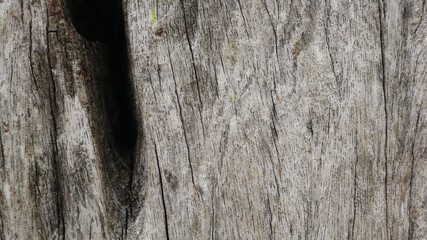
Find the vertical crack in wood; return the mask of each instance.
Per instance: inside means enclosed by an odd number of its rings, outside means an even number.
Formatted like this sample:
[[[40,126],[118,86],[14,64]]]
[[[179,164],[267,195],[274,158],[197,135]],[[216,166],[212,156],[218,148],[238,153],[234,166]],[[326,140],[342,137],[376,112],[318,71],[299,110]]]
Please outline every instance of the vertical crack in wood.
[[[312,139],[314,135],[313,122],[312,118],[310,117],[309,121],[307,122],[306,127],[310,134],[310,135]]]
[[[32,16],[30,17],[29,26],[29,60],[30,70],[33,82],[37,90],[39,89],[39,88],[36,77],[35,78],[34,67],[33,55],[32,46],[33,46],[32,33],[33,29],[32,25]],[[31,14],[31,9],[30,12]]]
[[[50,70],[49,74],[49,78],[51,82],[51,90],[49,95],[51,116],[52,118],[53,127],[52,131],[50,135],[52,144],[52,155],[53,161],[52,165],[54,170],[55,185],[56,191],[56,208],[58,220],[58,230],[60,235],[62,239],[65,239],[66,226],[65,221],[63,203],[63,197],[61,191],[62,188],[60,176],[62,176],[58,156],[58,144],[57,140],[58,136],[58,132],[56,115],[57,109],[56,103],[57,99],[56,92],[57,91],[53,72],[53,68],[50,57],[51,55],[49,36],[48,30],[50,25],[46,24],[46,40],[47,58],[48,66]],[[47,20],[49,14],[47,11]]]
[[[191,175],[191,178],[193,186],[195,186],[195,182],[194,177],[193,168],[191,160],[190,150],[187,138],[187,136],[184,119],[180,102],[179,94],[178,93],[176,80],[173,66],[171,57],[169,45],[168,47],[168,52],[170,64],[172,75],[174,82],[175,89],[175,93],[177,100],[178,109],[182,126],[185,143],[186,144],[187,154],[188,161]]]
[[[414,220],[410,218],[412,218],[413,214],[412,215],[413,208],[412,203],[413,205],[413,195],[414,175],[414,170],[416,158],[415,157],[415,153],[414,151],[416,142],[417,134],[419,123],[421,111],[419,111],[418,114],[415,126],[414,134],[414,138],[412,143],[411,152],[412,157],[410,173],[409,193],[408,206],[408,219],[409,224],[408,231],[408,239],[414,239]]]
[[[36,208],[39,208],[39,204],[38,199],[41,194],[40,188],[39,187],[40,179],[40,175],[38,163],[36,159],[35,158],[34,165],[34,181],[33,192],[34,192],[33,196],[33,200],[35,204]],[[32,135],[31,137],[31,141],[34,145],[34,139]]]
[[[158,154],[157,147],[156,143],[154,141],[154,147],[157,165],[158,170],[159,174],[159,182],[161,194],[163,210],[164,210],[164,221],[165,227],[166,239],[168,240],[170,239],[169,235],[168,224],[168,220],[166,204],[164,190],[163,185],[162,174],[160,166],[160,162]]]
[[[216,220],[215,203],[215,191],[217,183],[215,179],[212,188],[211,206],[212,211],[211,215],[210,228],[211,236],[211,240],[214,240],[215,238],[216,230],[215,232],[216,226]]]
[[[273,211],[272,211],[270,199],[268,193],[266,194],[267,196],[268,214],[269,216],[269,231],[270,229],[269,239],[272,240],[274,235],[273,224]]]
[[[0,240],[6,240],[5,235],[4,237],[5,232],[3,220],[3,217],[2,212],[4,211],[0,211]],[[0,196],[1,198],[2,196],[0,194]],[[1,191],[0,193],[1,194]]]
[[[237,0],[238,5],[239,7],[240,13],[241,13],[244,25],[245,31],[249,40],[249,37],[250,39],[247,25],[247,22],[244,14],[243,11],[242,5],[240,0]]]
[[[281,157],[278,148],[277,144],[278,138],[278,132],[276,126],[276,122],[277,116],[276,107],[274,99],[272,95],[273,94],[271,90],[270,94],[272,102],[272,112],[271,116],[272,122],[271,127],[273,144],[276,152],[279,163],[281,166]]]
[[[12,58],[11,61],[10,70],[9,85],[12,85],[14,73],[14,61]],[[9,90],[9,97],[13,96],[12,95],[12,87],[10,87]]]
[[[57,131],[57,125],[54,107],[56,97],[50,96],[50,102],[51,114],[53,122],[53,131],[50,135],[52,144],[53,142],[52,151],[52,157],[53,161],[52,165],[54,170],[55,181],[54,183],[56,191],[56,212],[58,220],[58,230],[61,237],[60,239],[65,239],[65,222],[63,206],[63,197],[61,191],[61,178],[60,180],[61,173],[60,166],[58,158],[58,154]],[[53,92],[56,92],[55,87],[53,87]],[[54,81],[52,76],[51,78],[53,82]]]
[[[419,21],[415,29],[412,34],[413,35],[415,35],[417,32],[423,20],[425,9],[425,0],[423,0],[422,5],[422,13]]]
[[[331,64],[332,71],[335,78],[335,81],[338,87],[340,88],[340,82],[336,73],[334,60],[331,51],[329,33],[330,15],[330,3],[329,3],[325,0],[325,4],[326,18],[324,30],[325,34],[327,48]]]
[[[267,14],[269,17],[270,22],[274,36],[275,42],[275,46],[276,58],[277,62],[279,65],[280,66],[279,56],[278,51],[278,39],[276,30],[273,19],[268,9],[268,7],[266,1],[267,0],[263,0],[263,4],[267,13]]]
[[[331,115],[331,104],[330,102],[328,109],[328,117],[327,130],[328,136],[327,135],[328,139],[330,135],[330,131]]]
[[[273,77],[273,89],[270,91],[273,92],[277,93],[276,88],[277,90],[277,83],[276,85],[277,80],[276,76],[275,71],[272,71]],[[279,62],[277,62],[279,65],[278,64],[279,78],[281,74],[280,70],[280,66]]]
[[[151,89],[152,90],[154,99],[157,104],[158,102],[155,90],[152,79],[150,72],[148,75],[148,79],[150,83]],[[160,74],[159,77],[160,79]]]
[[[90,222],[89,233],[89,240],[93,239],[92,238],[92,223],[93,221]]]
[[[25,17],[24,12],[24,0],[20,0],[20,6],[21,14],[20,13],[21,20],[22,25],[24,22],[24,15]]]
[[[228,150],[229,144],[228,144],[230,128],[230,121],[231,121],[230,119],[225,127],[225,132],[224,130],[221,134],[221,137],[219,145],[219,151],[221,154],[218,168],[219,170],[218,178],[220,178],[224,161],[225,156]]]
[[[385,181],[384,185],[385,191],[385,208],[386,230],[386,234],[388,240],[389,238],[389,232],[388,199],[388,156],[387,152],[388,144],[388,121],[387,98],[387,92],[386,79],[385,72],[386,74],[385,65],[385,53],[383,25],[383,17],[385,17],[384,13],[383,4],[381,0],[377,0],[378,6],[379,29],[380,41],[381,63],[381,75],[382,79],[383,97],[384,104],[385,124],[384,129],[385,133],[384,140],[384,149],[385,165],[384,163],[385,171]]]
[[[162,82],[161,73],[161,67],[159,61],[158,56],[156,56],[157,62],[157,68],[156,70],[159,81],[159,84],[160,92],[164,91],[163,90]]]
[[[219,98],[219,84],[218,77],[217,73],[216,66],[213,66],[214,75],[216,87],[215,88],[215,93],[218,100]]]
[[[356,157],[354,166],[354,170],[353,189],[353,211],[352,224],[351,235],[349,233],[348,237],[348,240],[354,239],[355,234],[354,236],[355,225],[357,210],[357,167],[359,158],[358,157],[358,133],[357,128],[356,126],[355,141],[355,155]]]
[[[122,239],[126,239],[128,233],[129,223],[129,217],[130,219],[129,212],[129,208],[132,206],[129,206],[125,208],[125,225],[123,229],[122,227]]]
[[[277,194],[277,199],[280,199],[280,187],[277,177],[275,170],[275,168],[273,160],[270,149],[268,149],[269,157],[272,168],[273,176],[275,181]],[[279,166],[279,173],[281,172],[280,167],[282,166]],[[279,161],[280,163],[280,160]]]
[[[1,209],[0,214],[0,240],[6,240],[5,233],[6,235],[5,226],[5,220],[4,213],[3,209]],[[0,206],[5,206],[4,201],[5,197],[3,191],[4,190],[0,191]]]
[[[195,62],[194,54],[189,34],[189,26],[188,28],[186,13],[184,4],[184,0],[180,0],[182,10],[183,14],[184,25],[185,29],[186,37],[189,47],[190,55],[191,53],[191,60],[196,82],[198,97],[200,105],[200,107],[203,107],[203,103],[200,90],[199,80],[196,67]]]
[[[270,92],[270,96],[272,101],[272,120],[273,120],[277,119],[277,111],[276,104],[273,97],[273,91],[275,90],[271,90]]]
[[[308,199],[304,199],[305,206],[304,223],[304,235],[306,240],[311,239],[313,238],[311,238],[312,220],[312,211],[311,196],[309,196]],[[310,193],[312,192],[310,188]],[[310,187],[311,189],[311,186]]]
[[[200,83],[198,75],[196,66],[195,61],[194,53],[189,34],[189,29],[187,21],[186,13],[184,4],[184,0],[180,0],[182,10],[183,14],[184,25],[186,34],[186,38],[188,43],[191,56],[191,61],[196,82],[197,91],[199,103],[200,104],[198,107],[199,115],[202,127],[203,138],[204,136],[204,131],[205,131],[202,114],[203,104],[202,96],[200,88]]]
[[[56,213],[58,217],[58,230],[60,235],[60,239],[65,239],[65,220],[63,210],[63,203],[61,191],[60,171],[59,164],[57,156],[58,152],[57,148],[56,131],[55,129],[53,134],[52,132],[51,135],[51,141],[54,143],[53,148],[53,167],[55,174],[55,179],[56,201]]]
[[[5,156],[4,147],[2,139],[2,135],[1,130],[0,128],[0,169],[4,167],[5,163]]]

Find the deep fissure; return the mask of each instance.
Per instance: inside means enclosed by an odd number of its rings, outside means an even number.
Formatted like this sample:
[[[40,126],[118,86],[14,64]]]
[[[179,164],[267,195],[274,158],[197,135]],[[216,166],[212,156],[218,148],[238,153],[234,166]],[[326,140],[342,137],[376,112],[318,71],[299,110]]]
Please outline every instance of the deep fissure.
[[[138,134],[137,132],[138,128],[135,113],[135,105],[132,85],[129,74],[129,64],[127,42],[125,30],[124,17],[121,0],[94,0],[90,1],[84,0],[66,0],[69,12],[73,25],[78,33],[88,40],[101,43],[105,46],[105,54],[108,70],[108,75],[107,79],[99,79],[104,98],[107,126],[110,140],[113,150],[116,154],[121,164],[116,164],[118,169],[124,169],[127,174],[128,184],[126,193],[127,203],[125,218],[125,228],[128,228],[128,218],[132,216],[132,210],[131,206],[132,198],[132,184],[134,164],[134,151],[136,144]],[[101,65],[106,63],[100,62]]]
[[[387,152],[388,144],[388,125],[387,94],[386,77],[385,72],[386,74],[385,63],[385,52],[383,22],[383,17],[385,17],[384,7],[384,3],[380,0],[378,0],[378,8],[379,30],[380,45],[381,67],[381,76],[383,92],[384,110],[385,117],[384,136],[384,153],[385,161],[384,165],[385,171],[384,181],[385,203],[385,211],[386,231],[386,235],[389,239],[389,224],[388,205],[389,207],[388,198],[388,156]]]

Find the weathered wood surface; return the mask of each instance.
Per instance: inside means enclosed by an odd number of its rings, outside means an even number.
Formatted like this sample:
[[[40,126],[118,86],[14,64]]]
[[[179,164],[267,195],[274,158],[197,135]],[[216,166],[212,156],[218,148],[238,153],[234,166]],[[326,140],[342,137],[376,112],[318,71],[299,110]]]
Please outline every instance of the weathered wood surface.
[[[427,77],[427,34],[426,5],[424,0],[311,1],[167,0],[148,1],[128,0],[123,3],[130,65],[116,71],[111,56],[116,41],[106,41],[105,30],[94,31],[87,11],[81,13],[77,0],[70,4],[57,0],[11,1],[0,1],[0,182],[0,239],[427,239]],[[117,83],[114,72],[129,70],[132,91]],[[123,106],[133,107],[117,89],[125,89],[133,97],[136,113],[129,117],[116,117],[126,115]],[[134,117],[138,127],[136,143],[122,140],[131,137],[126,127],[131,124]]]
[[[427,239],[426,190],[426,78],[426,25],[423,1],[298,1],[153,1],[143,2],[129,0],[126,6],[132,68],[143,133],[136,171],[134,188],[142,207],[131,227],[131,238],[210,239]],[[150,11],[155,11],[157,16],[154,25],[149,16]],[[164,33],[160,36],[155,32],[161,28]]]
[[[0,202],[0,239],[83,239],[87,238],[110,239],[123,234],[125,223],[125,211],[120,201],[127,198],[125,189],[122,196],[114,195],[116,188],[112,183],[123,181],[125,186],[129,180],[117,180],[121,172],[113,165],[112,153],[114,149],[108,148],[108,129],[104,107],[103,84],[108,76],[103,48],[100,44],[91,43],[79,36],[70,23],[65,2],[53,1],[3,1],[0,6],[1,12],[0,92],[1,132],[0,178],[1,183]]]

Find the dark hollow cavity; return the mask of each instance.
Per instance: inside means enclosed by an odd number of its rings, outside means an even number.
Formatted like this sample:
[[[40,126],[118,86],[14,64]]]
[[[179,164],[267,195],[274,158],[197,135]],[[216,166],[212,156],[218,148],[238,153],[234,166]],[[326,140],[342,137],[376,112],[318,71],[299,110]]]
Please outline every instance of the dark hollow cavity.
[[[108,120],[113,143],[124,162],[125,167],[133,170],[133,152],[137,138],[137,125],[132,87],[129,75],[129,64],[126,38],[124,24],[124,20],[121,0],[68,0],[67,3],[70,16],[76,31],[88,40],[99,42],[106,45],[106,48],[109,76],[107,80],[103,81],[101,85],[105,87],[105,100]]]

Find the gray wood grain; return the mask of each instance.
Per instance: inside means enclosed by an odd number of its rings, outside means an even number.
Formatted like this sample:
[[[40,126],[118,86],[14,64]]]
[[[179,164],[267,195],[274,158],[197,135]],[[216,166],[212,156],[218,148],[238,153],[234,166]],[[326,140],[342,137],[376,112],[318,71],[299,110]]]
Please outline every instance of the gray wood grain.
[[[388,239],[427,239],[427,233],[427,77],[427,34],[426,5],[424,0],[310,1],[261,0],[257,1],[225,0],[163,0],[149,1],[127,0],[123,2],[129,58],[129,67],[138,128],[136,145],[129,156],[121,153],[114,135],[116,126],[109,112],[112,104],[107,46],[99,41],[91,41],[80,35],[70,17],[70,3],[64,0],[0,1],[0,239]]]
[[[0,195],[0,212],[1,220],[0,239],[111,239],[123,235],[125,222],[125,210],[120,202],[128,197],[123,189],[120,196],[114,185],[119,181],[120,172],[112,163],[112,150],[108,148],[107,131],[101,82],[107,71],[101,45],[88,42],[76,33],[67,15],[65,2],[54,1],[5,1],[0,4],[2,24],[0,67],[1,76],[0,89],[1,95],[0,106],[2,163],[0,167],[1,190]]]
[[[146,1],[127,1],[126,8],[133,76],[144,135],[138,157],[144,160],[137,164],[134,192],[140,192],[138,205],[142,205],[130,232],[130,239],[305,239],[422,239],[426,237],[425,170],[422,164],[425,160],[425,51],[426,37],[423,1],[311,1]],[[151,21],[150,12],[156,12],[156,21]],[[162,30],[161,37],[155,32]]]

